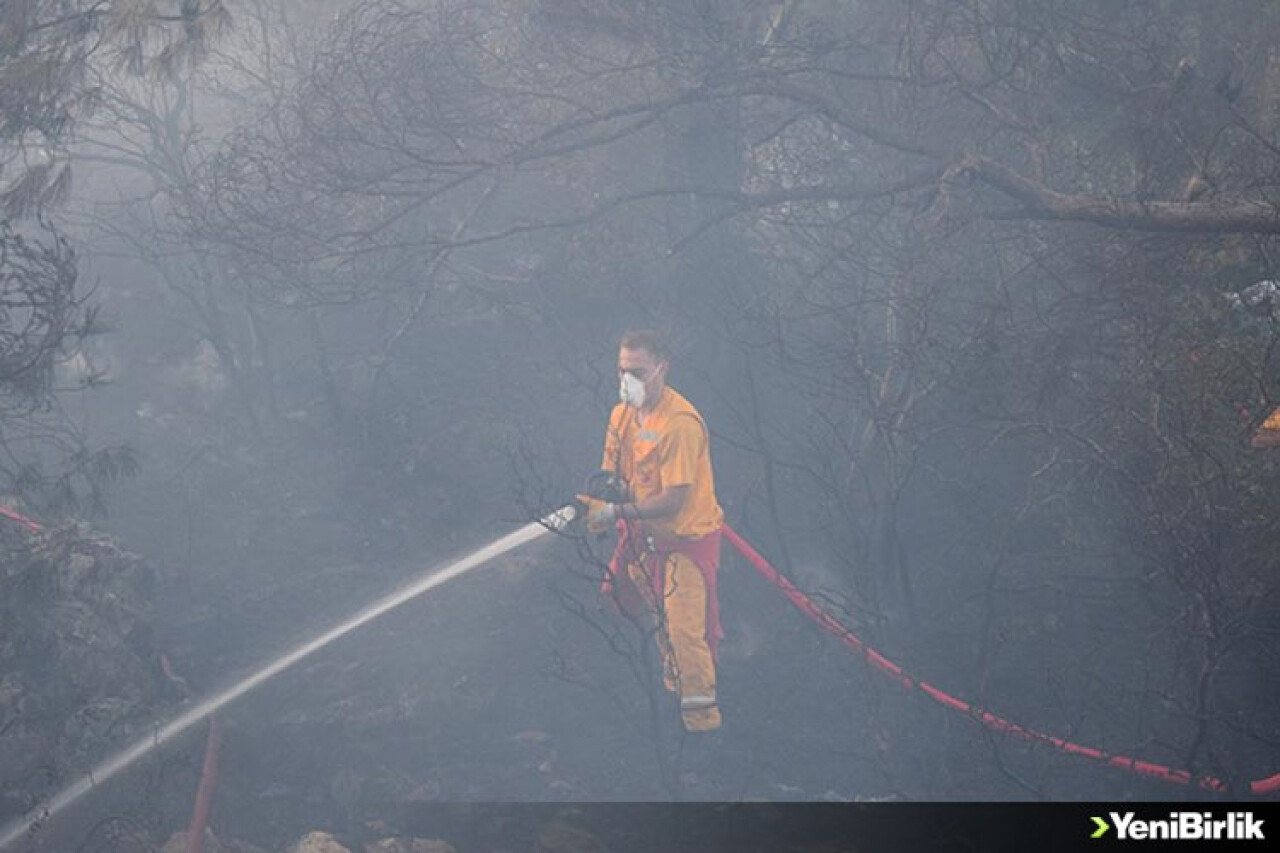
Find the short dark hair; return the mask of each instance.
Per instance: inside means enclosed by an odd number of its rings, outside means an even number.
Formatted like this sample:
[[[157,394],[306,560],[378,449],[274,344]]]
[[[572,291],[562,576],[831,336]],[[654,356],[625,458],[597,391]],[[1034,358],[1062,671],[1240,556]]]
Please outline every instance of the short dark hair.
[[[671,362],[671,350],[664,335],[654,330],[629,330],[622,335],[619,344],[620,348],[634,350],[645,350],[657,361]]]

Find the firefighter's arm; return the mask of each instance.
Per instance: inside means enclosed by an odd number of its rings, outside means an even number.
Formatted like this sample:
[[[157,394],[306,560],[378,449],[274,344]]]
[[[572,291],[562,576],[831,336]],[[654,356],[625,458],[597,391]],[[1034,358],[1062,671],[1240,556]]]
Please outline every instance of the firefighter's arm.
[[[619,517],[625,520],[659,520],[676,516],[683,507],[691,486],[687,484],[669,486],[654,494],[637,502],[619,505],[617,509]]]
[[[683,506],[689,490],[689,485],[670,486],[638,502],[622,504],[611,504],[583,495],[577,497],[586,506],[588,531],[595,533],[605,532],[608,525],[619,519],[631,521],[644,520],[657,520],[673,517],[678,514]]]

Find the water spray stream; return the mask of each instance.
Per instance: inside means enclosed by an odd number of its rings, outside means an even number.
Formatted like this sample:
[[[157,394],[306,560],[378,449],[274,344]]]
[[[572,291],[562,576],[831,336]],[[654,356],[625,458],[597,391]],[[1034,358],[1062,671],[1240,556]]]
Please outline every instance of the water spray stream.
[[[189,728],[308,656],[402,604],[509,551],[539,538],[552,530],[562,530],[572,521],[576,513],[574,506],[567,506],[536,522],[532,522],[438,571],[423,576],[370,605],[333,628],[293,648],[242,680],[194,706],[170,722],[98,764],[85,775],[22,818],[0,831],[0,850],[6,849],[26,834],[33,831],[88,793],[154,750],[174,739]]]

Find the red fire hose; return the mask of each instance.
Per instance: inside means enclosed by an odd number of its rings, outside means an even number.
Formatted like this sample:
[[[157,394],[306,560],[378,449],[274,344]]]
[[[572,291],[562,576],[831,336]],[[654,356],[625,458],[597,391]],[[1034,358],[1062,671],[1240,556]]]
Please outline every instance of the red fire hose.
[[[215,714],[210,720],[200,779],[193,808],[192,817],[185,838],[185,853],[203,853],[205,832],[214,791],[217,783],[218,765],[218,754],[221,737],[220,720]],[[189,697],[191,691],[185,680],[175,673],[166,654],[160,654],[160,662],[163,673],[185,697]]]
[[[908,690],[916,689],[943,706],[963,714],[989,729],[1051,746],[1065,753],[1086,757],[1136,774],[1184,785],[1193,784],[1202,789],[1223,792],[1228,789],[1225,783],[1212,776],[1192,777],[1191,773],[1078,744],[1016,724],[1005,718],[966,702],[924,681],[915,678],[864,642],[854,633],[820,608],[797,588],[726,523],[722,531],[723,535],[762,576],[780,590],[796,608],[861,656],[875,669],[887,675]],[[1250,782],[1250,791],[1256,795],[1280,794],[1280,774]]]
[[[218,763],[218,752],[221,734],[219,718],[215,715],[210,720],[201,777],[197,792],[191,820],[186,836],[186,853],[203,853],[205,830],[214,791],[216,787]]]
[[[6,517],[22,526],[31,532],[40,532],[43,528],[39,523],[1,504],[0,505],[0,516]]]

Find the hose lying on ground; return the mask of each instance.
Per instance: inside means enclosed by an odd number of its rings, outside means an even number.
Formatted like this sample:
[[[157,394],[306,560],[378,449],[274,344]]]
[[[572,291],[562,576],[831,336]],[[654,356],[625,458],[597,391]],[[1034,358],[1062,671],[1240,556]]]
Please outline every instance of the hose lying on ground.
[[[1228,786],[1221,780],[1208,775],[1192,777],[1192,773],[1078,744],[1016,724],[1005,718],[966,702],[926,682],[913,677],[873,648],[807,597],[726,523],[722,534],[762,576],[781,591],[795,607],[866,660],[876,670],[892,678],[907,690],[916,690],[945,707],[963,714],[989,729],[1051,746],[1065,753],[1089,758],[1126,771],[1176,784],[1191,785],[1217,792],[1228,792]],[[1250,791],[1256,795],[1280,794],[1280,773],[1270,777],[1250,782]]]

